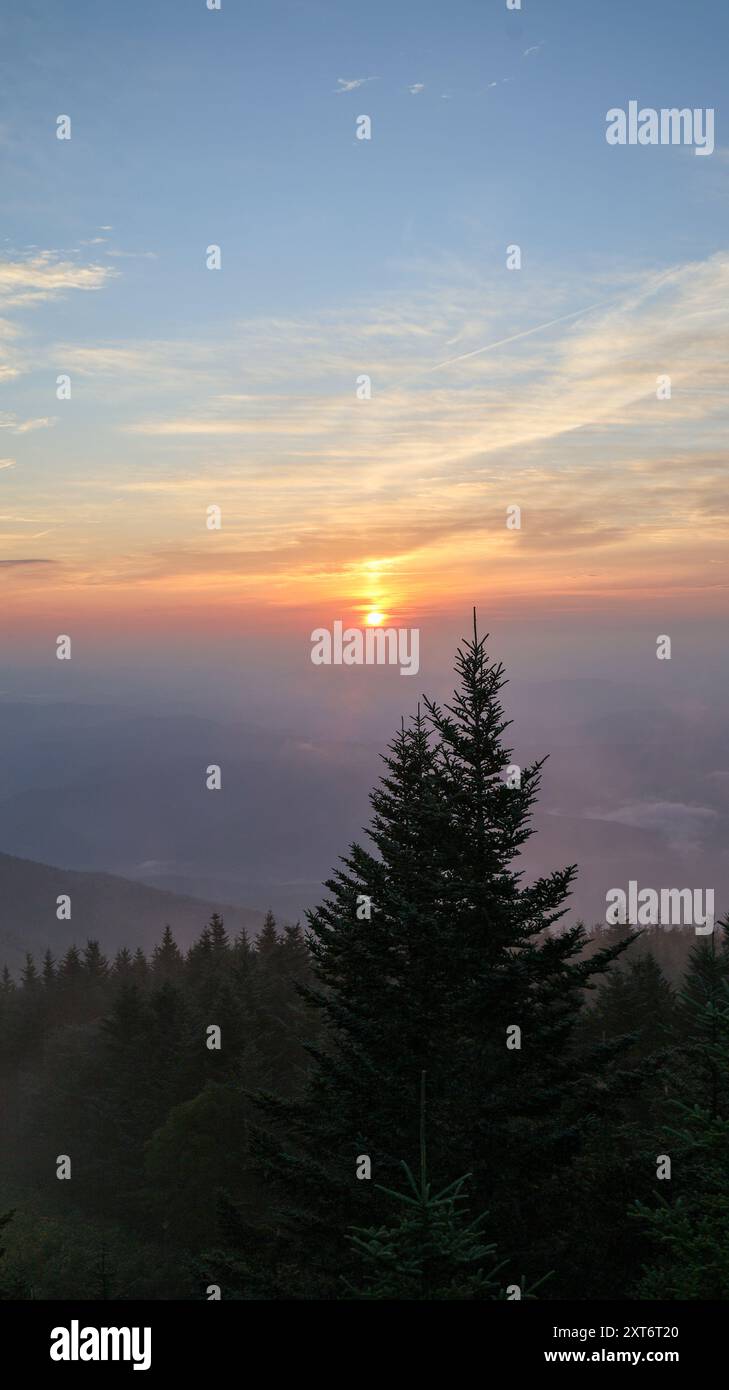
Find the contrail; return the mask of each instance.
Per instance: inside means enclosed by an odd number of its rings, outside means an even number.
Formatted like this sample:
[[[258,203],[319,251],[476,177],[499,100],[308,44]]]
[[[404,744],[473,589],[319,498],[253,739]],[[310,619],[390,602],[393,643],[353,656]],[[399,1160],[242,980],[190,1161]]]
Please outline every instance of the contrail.
[[[428,370],[430,372],[455,363],[468,359],[557,325],[585,314],[607,303],[609,301],[602,301],[585,308],[536,326],[466,353],[444,360]]]

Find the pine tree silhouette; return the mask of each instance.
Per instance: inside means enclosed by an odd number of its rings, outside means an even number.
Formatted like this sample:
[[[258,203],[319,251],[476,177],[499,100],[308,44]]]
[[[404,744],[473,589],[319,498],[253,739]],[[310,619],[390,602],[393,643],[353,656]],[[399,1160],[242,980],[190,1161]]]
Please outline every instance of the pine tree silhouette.
[[[427,1070],[430,1090],[430,1150],[437,1173],[469,1173],[477,1207],[488,1207],[496,1240],[519,1259],[539,1259],[558,1242],[568,1207],[564,1175],[577,1152],[597,1078],[595,1061],[572,1045],[586,986],[606,971],[625,941],[583,958],[583,927],[552,931],[563,915],[576,868],[571,865],[525,887],[514,861],[531,831],[529,821],[543,762],[524,768],[518,781],[506,782],[513,756],[502,740],[507,724],[499,698],[504,682],[502,666],[490,663],[475,629],[457,653],[458,688],[445,710],[429,700],[390,745],[381,782],[371,796],[373,815],[368,833],[375,852],[354,844],[327,885],[328,898],[307,918],[315,984],[302,993],[323,1024],[323,1042],[310,1047],[312,1066],[306,1093],[298,1104],[270,1095],[258,1097],[263,1122],[256,1142],[261,1171],[286,1193],[275,1226],[289,1237],[304,1269],[304,1249],[317,1248],[321,1253],[322,1296],[329,1296],[352,1256],[346,1228],[365,1225],[382,1200],[354,1178],[356,1155],[369,1153],[386,1186],[394,1186],[417,1124],[417,1077]],[[521,1047],[506,1045],[519,1028]]]

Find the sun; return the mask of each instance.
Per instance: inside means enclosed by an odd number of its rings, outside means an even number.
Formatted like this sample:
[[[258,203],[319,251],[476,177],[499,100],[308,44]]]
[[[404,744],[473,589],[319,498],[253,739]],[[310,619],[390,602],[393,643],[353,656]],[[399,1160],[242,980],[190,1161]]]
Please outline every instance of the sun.
[[[386,616],[382,612],[376,611],[370,611],[366,616],[366,622],[368,626],[376,627],[382,624]]]

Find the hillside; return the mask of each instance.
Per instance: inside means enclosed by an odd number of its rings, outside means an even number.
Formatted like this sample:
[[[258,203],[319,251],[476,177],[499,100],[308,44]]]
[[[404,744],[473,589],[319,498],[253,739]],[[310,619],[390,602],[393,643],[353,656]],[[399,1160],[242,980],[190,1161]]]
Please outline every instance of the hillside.
[[[139,946],[148,951],[159,939],[166,923],[170,924],[181,949],[190,944],[215,909],[222,914],[231,937],[242,929],[254,936],[264,920],[262,911],[167,892],[111,874],[68,870],[0,853],[0,966],[6,963],[14,973],[29,950],[40,956],[49,947],[56,956],[73,942],[81,944],[91,937],[97,939],[107,955],[126,945],[132,950]],[[71,920],[59,921],[56,916],[56,898],[63,893],[71,898]]]

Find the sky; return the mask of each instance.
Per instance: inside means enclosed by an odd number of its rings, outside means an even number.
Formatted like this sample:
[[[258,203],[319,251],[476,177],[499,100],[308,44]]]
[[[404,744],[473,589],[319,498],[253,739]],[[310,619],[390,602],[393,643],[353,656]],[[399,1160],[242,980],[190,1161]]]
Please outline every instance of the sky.
[[[1,22],[4,222],[0,239],[0,536],[10,627],[20,645],[57,623],[103,636],[112,624],[154,640],[171,630],[298,634],[317,622],[359,621],[373,608],[408,624],[459,614],[484,597],[512,615],[559,611],[630,620],[656,612],[726,614],[726,441],[729,254],[726,245],[729,133],[722,127],[729,14],[722,3],[547,3],[369,4],[364,11],[336,3],[197,3],[54,4],[7,10]],[[687,147],[610,147],[605,140],[606,111],[634,99],[645,105],[716,108],[716,148],[708,158]],[[506,507],[522,507],[521,531],[506,529]],[[71,117],[71,140],[56,139],[57,115]],[[221,530],[205,528],[209,505],[222,507]],[[206,247],[221,246],[221,270],[206,268]],[[57,375],[71,377],[71,400],[57,400]],[[671,375],[671,400],[655,398],[660,374]],[[521,247],[522,269],[506,269],[508,245]],[[356,139],[356,119],[371,117],[371,140]],[[361,374],[371,378],[371,399],[356,398]]]

